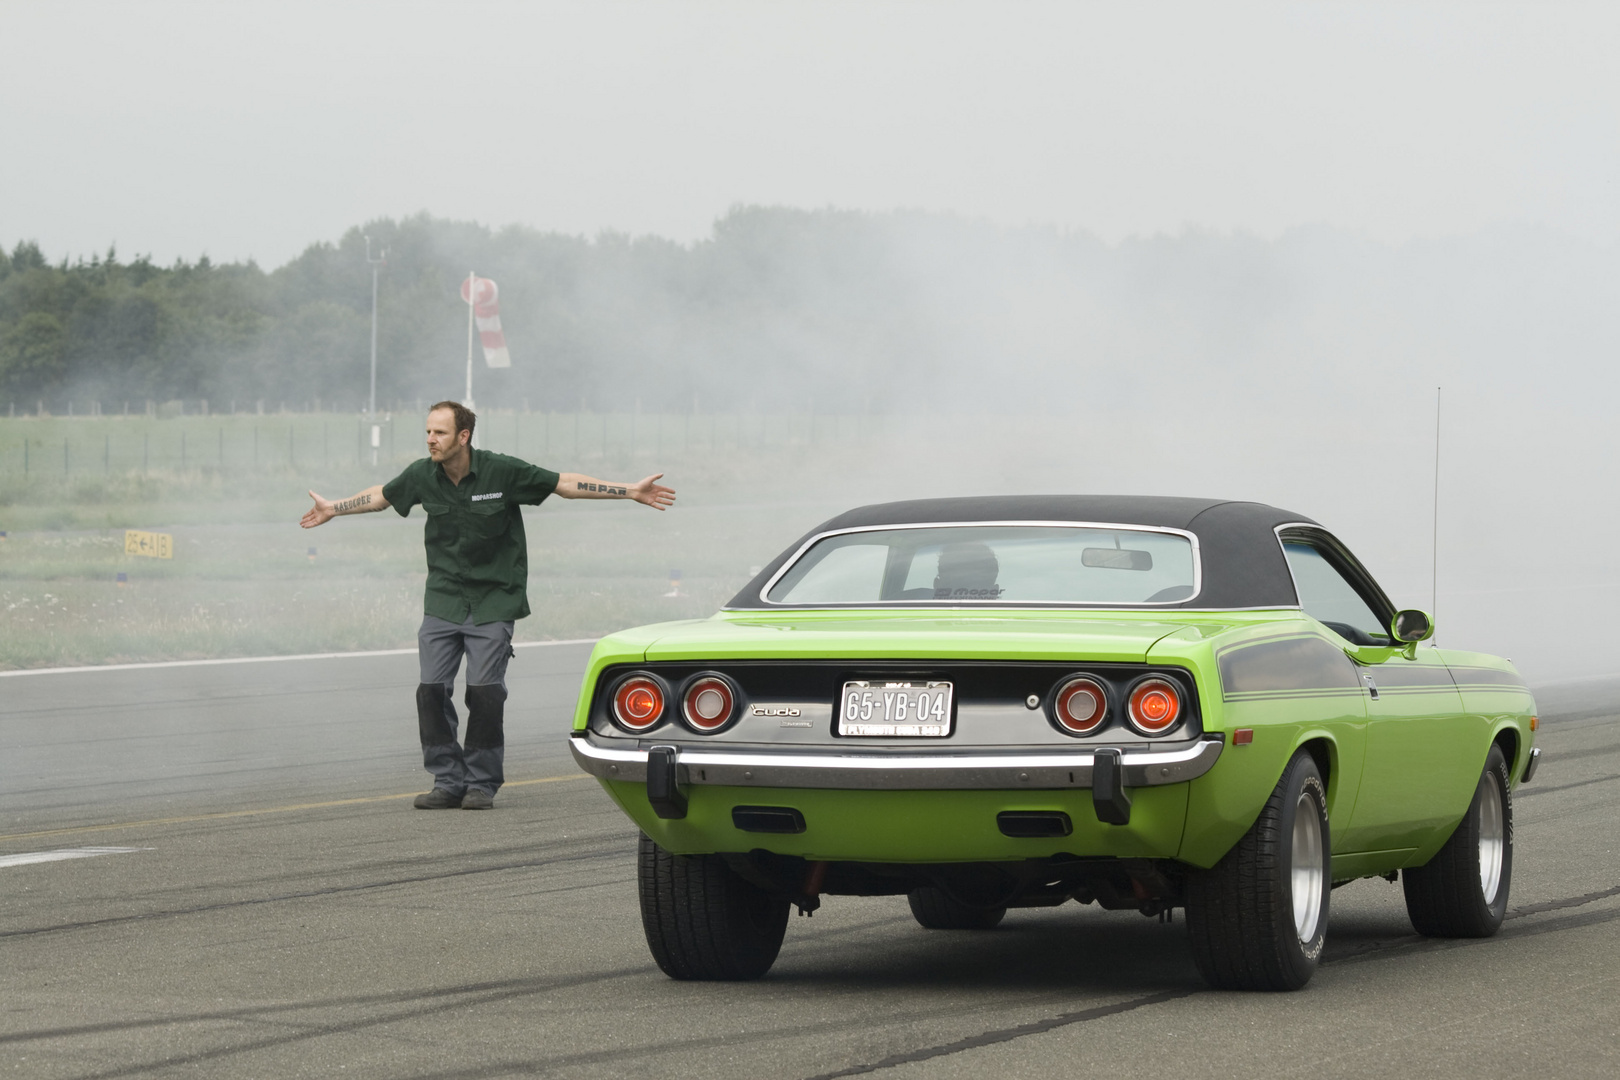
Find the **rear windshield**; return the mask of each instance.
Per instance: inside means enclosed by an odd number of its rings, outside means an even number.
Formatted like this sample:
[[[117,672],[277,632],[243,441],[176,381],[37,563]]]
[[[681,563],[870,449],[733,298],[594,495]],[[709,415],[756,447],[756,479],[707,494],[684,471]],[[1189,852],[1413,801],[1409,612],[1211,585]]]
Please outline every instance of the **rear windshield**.
[[[835,534],[817,541],[792,561],[767,589],[765,599],[770,603],[806,605],[843,604],[1170,604],[1192,599],[1198,588],[1196,551],[1186,535],[1145,529],[1080,526],[998,524],[981,526],[906,527]]]

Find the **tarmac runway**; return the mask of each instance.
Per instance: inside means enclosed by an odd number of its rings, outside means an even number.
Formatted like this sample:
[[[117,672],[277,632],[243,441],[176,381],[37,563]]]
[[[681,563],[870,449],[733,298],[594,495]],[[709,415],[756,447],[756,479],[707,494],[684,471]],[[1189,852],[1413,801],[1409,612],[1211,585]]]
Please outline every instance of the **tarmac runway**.
[[[1516,800],[1516,857],[1509,923],[1490,941],[1431,941],[1412,934],[1396,884],[1362,880],[1334,892],[1327,959],[1308,989],[1291,995],[1222,994],[1204,988],[1187,953],[1184,925],[1080,906],[1013,911],[995,932],[929,932],[915,925],[903,898],[830,898],[813,918],[794,918],[778,965],[758,984],[674,983],[648,957],[635,902],[634,829],[592,782],[577,777],[563,742],[588,645],[520,648],[510,680],[508,784],[492,813],[412,811],[408,797],[427,786],[415,749],[414,654],[0,677],[0,1074],[35,1077],[663,1077],[1030,1077],[1615,1076],[1620,1068],[1620,679],[1596,679],[1541,689],[1543,768]]]

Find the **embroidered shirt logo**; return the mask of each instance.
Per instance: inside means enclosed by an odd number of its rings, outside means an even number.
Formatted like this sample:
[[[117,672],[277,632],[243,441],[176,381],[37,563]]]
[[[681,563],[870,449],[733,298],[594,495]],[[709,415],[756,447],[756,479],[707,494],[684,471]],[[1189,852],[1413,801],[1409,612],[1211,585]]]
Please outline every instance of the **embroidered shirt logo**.
[[[475,494],[470,497],[470,501],[478,501],[502,498],[504,491],[484,494]]]

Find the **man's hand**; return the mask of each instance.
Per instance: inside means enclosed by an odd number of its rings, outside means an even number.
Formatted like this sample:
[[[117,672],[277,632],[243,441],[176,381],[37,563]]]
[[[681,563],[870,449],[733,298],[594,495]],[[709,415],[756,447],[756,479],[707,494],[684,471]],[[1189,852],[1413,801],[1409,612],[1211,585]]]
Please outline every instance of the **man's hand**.
[[[301,527],[307,529],[316,527],[336,516],[336,510],[333,502],[322,497],[311,490],[308,493],[314,501],[314,506],[304,514],[301,520]]]
[[[629,497],[640,503],[661,511],[674,503],[675,495],[674,489],[654,483],[665,475],[661,473],[647,477],[628,487]]]
[[[655,474],[633,484],[627,484],[605,481],[583,474],[569,472],[560,474],[555,494],[568,499],[630,499],[661,511],[675,502],[675,490],[655,483],[665,474]]]

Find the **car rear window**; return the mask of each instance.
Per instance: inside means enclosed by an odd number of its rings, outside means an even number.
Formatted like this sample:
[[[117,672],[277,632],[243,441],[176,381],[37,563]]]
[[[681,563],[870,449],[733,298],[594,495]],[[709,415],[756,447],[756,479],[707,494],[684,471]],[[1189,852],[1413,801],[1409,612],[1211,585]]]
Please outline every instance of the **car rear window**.
[[[1175,604],[1193,598],[1199,587],[1196,544],[1185,533],[1141,528],[999,523],[992,525],[915,526],[851,531],[820,537],[798,554],[766,587],[765,598],[769,603],[799,605],[854,604]]]

